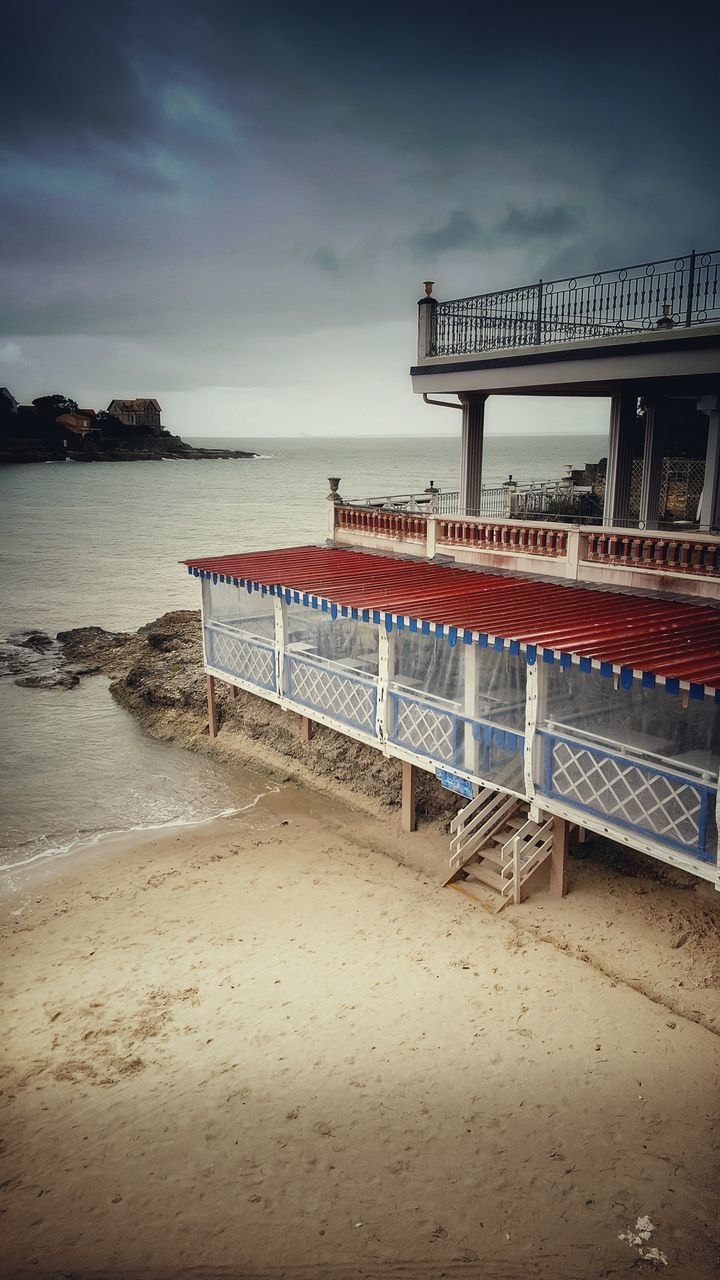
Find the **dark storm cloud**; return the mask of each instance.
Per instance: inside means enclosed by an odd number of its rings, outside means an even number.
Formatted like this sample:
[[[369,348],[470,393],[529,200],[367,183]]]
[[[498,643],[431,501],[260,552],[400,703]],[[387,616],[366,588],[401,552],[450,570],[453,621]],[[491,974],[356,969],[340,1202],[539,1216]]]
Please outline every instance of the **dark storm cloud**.
[[[678,20],[655,4],[580,10],[577,5],[439,8],[423,0],[409,6],[276,3],[268,9],[240,0],[29,0],[5,8],[0,103],[0,187],[4,232],[0,240],[0,333],[15,351],[29,333],[52,344],[77,334],[152,343],[161,366],[194,387],[210,376],[229,386],[250,379],[264,345],[273,350],[279,380],[290,346],[306,335],[360,325],[352,349],[368,352],[371,326],[406,323],[411,358],[413,304],[421,278],[432,273],[445,296],[678,252],[715,240],[720,174],[713,163],[718,113],[715,80],[698,56],[698,38],[710,50],[718,20],[686,4],[681,26],[696,37],[678,41]]]
[[[453,210],[442,225],[436,228],[421,230],[408,238],[409,246],[417,256],[465,250],[482,252],[506,245],[515,245],[528,241],[549,241],[577,230],[584,220],[577,210],[564,205],[547,208],[538,205],[530,209],[522,209],[515,206],[509,207],[503,217],[493,225],[483,226],[466,211]]]

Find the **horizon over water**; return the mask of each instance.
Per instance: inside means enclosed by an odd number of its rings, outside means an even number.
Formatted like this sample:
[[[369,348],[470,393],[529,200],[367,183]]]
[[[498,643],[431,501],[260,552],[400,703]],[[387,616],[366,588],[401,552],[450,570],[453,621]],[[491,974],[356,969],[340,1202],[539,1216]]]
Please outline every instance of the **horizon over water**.
[[[30,464],[0,467],[0,558],[5,586],[2,637],[24,630],[56,631],[95,624],[111,630],[133,630],[170,609],[200,607],[197,585],[177,563],[186,557],[321,542],[326,538],[328,475],[338,475],[345,498],[420,491],[432,480],[442,489],[457,489],[460,453],[458,429],[434,436],[311,438],[185,437],[203,447],[250,449],[261,456],[246,460]],[[5,767],[0,777],[0,867],[66,851],[80,838],[95,839],[103,832],[198,821],[250,802],[249,784],[240,770],[147,738],[130,715],[114,704],[103,677],[86,678],[73,690],[24,690],[7,677],[0,679],[0,710],[5,736]],[[595,461],[606,452],[606,435],[487,436],[483,482],[497,486],[511,473],[519,480],[560,478],[566,465]]]

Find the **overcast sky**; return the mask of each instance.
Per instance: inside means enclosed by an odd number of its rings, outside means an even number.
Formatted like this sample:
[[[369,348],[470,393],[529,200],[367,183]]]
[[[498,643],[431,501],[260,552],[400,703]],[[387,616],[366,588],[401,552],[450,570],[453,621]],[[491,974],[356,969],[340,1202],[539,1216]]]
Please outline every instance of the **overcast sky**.
[[[718,153],[717,19],[691,4],[543,5],[444,6],[437,4],[247,4],[239,0],[28,0],[4,5],[0,98],[1,278],[0,379],[22,399],[60,390],[86,404],[104,408],[112,397],[158,396],[166,423],[189,436],[442,431],[438,413],[412,397],[408,372],[415,349],[416,305],[423,279],[433,278],[440,298],[717,247],[720,176]],[[605,407],[573,404],[533,410],[533,421],[550,429],[604,429]],[[495,427],[518,429],[520,414],[505,402],[492,410]]]

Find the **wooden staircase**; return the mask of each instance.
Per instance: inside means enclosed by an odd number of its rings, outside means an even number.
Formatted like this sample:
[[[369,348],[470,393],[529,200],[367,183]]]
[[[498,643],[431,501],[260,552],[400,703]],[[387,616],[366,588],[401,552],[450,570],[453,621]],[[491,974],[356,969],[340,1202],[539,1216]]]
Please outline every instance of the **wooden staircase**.
[[[484,886],[498,894],[497,912],[509,902],[520,903],[523,885],[551,853],[553,821],[550,816],[541,816],[540,822],[530,818],[528,803],[506,793],[483,788],[451,821],[451,878],[460,877],[469,883],[468,888]]]

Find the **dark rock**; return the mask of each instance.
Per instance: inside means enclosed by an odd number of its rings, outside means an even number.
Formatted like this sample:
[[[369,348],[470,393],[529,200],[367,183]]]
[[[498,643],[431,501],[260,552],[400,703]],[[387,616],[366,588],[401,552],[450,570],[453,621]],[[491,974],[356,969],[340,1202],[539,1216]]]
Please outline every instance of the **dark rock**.
[[[67,689],[75,687],[79,684],[79,676],[73,672],[61,671],[55,671],[42,674],[28,675],[16,679],[15,684],[24,688],[36,688],[51,689],[60,688]]]
[[[8,638],[9,643],[17,645],[19,647],[32,649],[36,652],[41,653],[52,647],[53,641],[51,637],[45,633],[38,631],[30,631],[32,632],[19,633]]]

